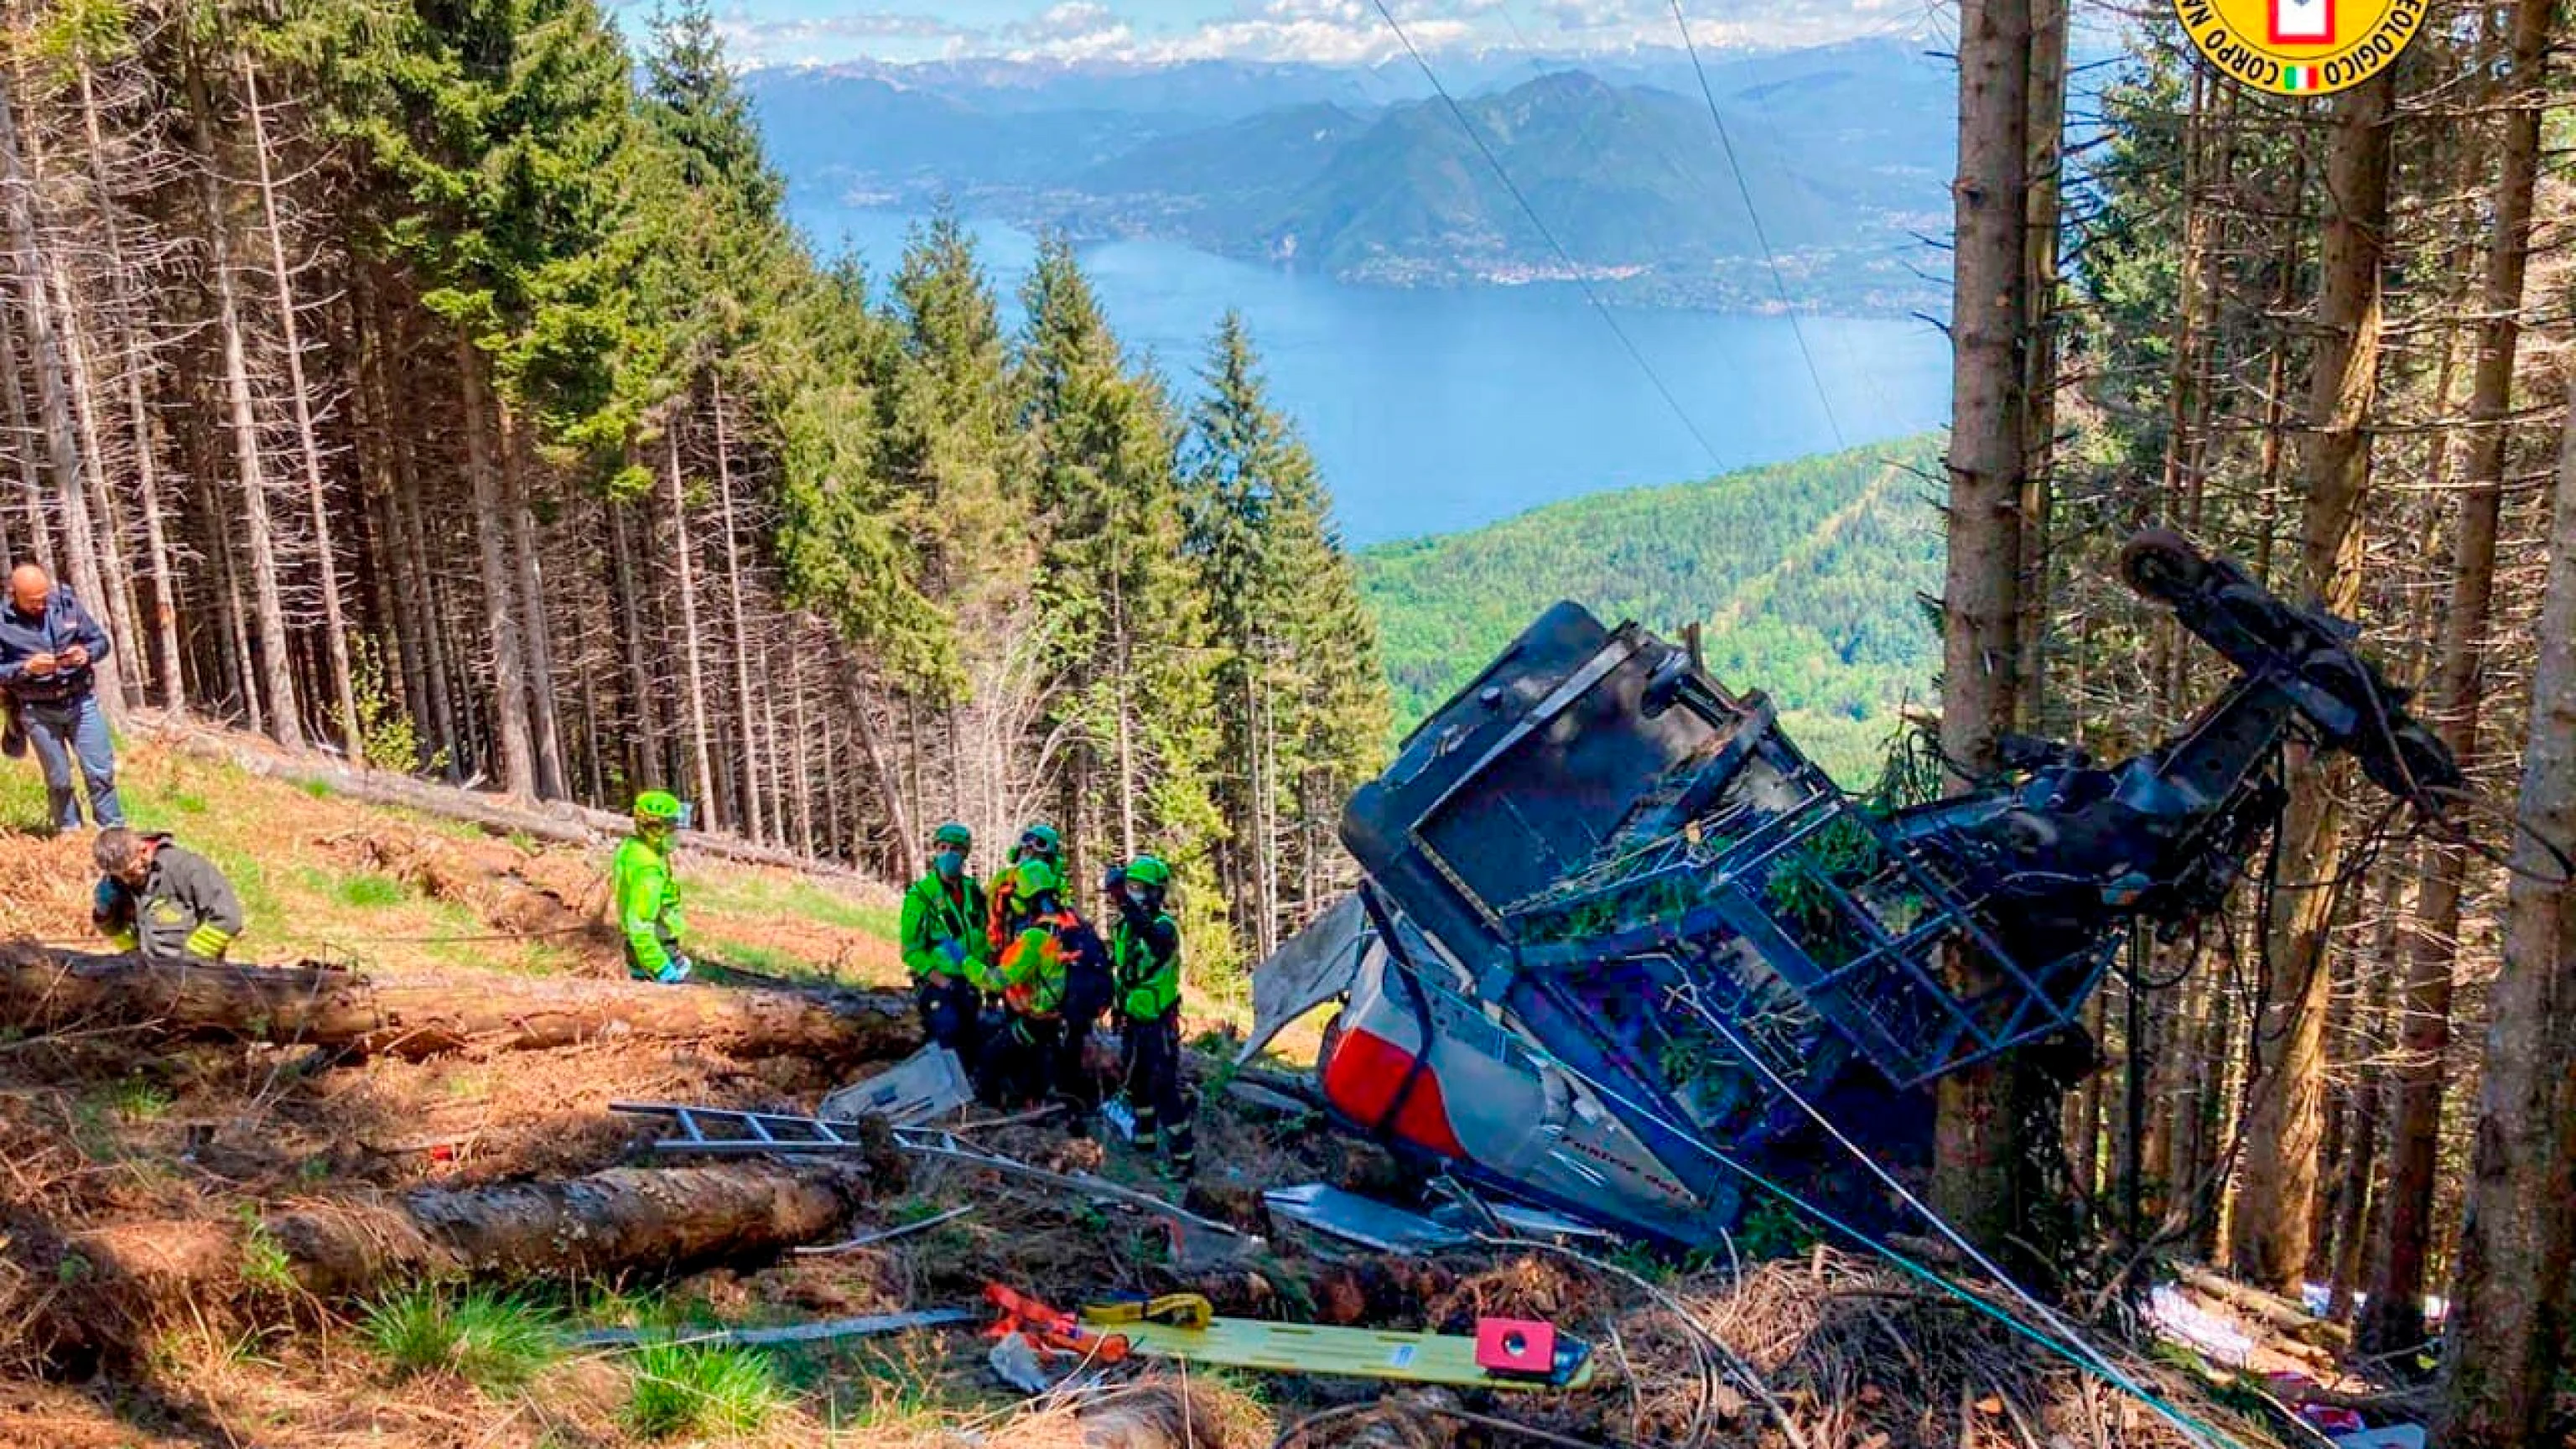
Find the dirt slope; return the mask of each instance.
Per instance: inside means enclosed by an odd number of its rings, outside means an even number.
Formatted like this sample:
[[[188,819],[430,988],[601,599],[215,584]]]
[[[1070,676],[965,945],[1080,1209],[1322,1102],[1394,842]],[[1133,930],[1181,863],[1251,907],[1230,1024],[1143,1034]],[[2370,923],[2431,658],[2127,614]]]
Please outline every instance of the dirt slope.
[[[1966,1312],[1888,1274],[1828,1256],[1782,1261],[1735,1279],[1721,1263],[1687,1273],[1627,1257],[1663,1285],[1539,1253],[1478,1250],[1436,1260],[1339,1255],[1264,1217],[1261,1188],[1318,1178],[1383,1193],[1404,1189],[1386,1156],[1305,1119],[1248,1115],[1211,1089],[1202,1127],[1203,1178],[1183,1197],[1130,1148],[1038,1121],[965,1127],[976,1142],[1059,1172],[1095,1172],[1262,1235],[1260,1252],[1210,1265],[1155,1217],[940,1163],[871,1184],[829,1236],[898,1227],[965,1205],[969,1215],[881,1245],[817,1256],[766,1256],[679,1277],[648,1263],[592,1281],[502,1280],[500,1316],[551,1344],[563,1329],[620,1325],[675,1331],[975,1304],[986,1281],[1004,1281],[1068,1306],[1116,1292],[1202,1291],[1227,1314],[1461,1332],[1481,1313],[1545,1317],[1601,1345],[1601,1381],[1582,1394],[1394,1396],[1343,1380],[1117,1371],[1101,1389],[1032,1405],[994,1380],[972,1327],[832,1342],[733,1360],[730,1381],[617,1350],[542,1347],[508,1375],[462,1340],[423,1350],[388,1326],[459,1300],[465,1285],[389,1281],[359,1299],[316,1299],[267,1223],[374,1215],[412,1189],[577,1184],[604,1169],[658,1171],[649,1126],[607,1112],[614,1100],[681,1101],[804,1112],[836,1081],[797,1057],[734,1061],[709,1045],[600,1040],[562,1049],[355,1061],[269,1045],[146,1049],[117,1025],[0,1035],[0,1446],[275,1446],[279,1449],[638,1449],[651,1443],[1199,1446],[1256,1449],[1318,1410],[1336,1409],[1297,1443],[1435,1445],[1509,1442],[1450,1413],[1501,1414],[1594,1444],[1733,1445],[2180,1444],[2174,1433]],[[617,974],[617,945],[599,920],[605,849],[539,844],[299,788],[143,740],[129,742],[125,775],[135,816],[212,855],[242,886],[253,921],[238,950],[248,960],[329,959],[386,972],[451,971],[464,992],[488,972]],[[889,889],[690,859],[682,865],[703,955],[775,976],[895,982]],[[0,766],[0,935],[82,943],[90,885],[86,838],[41,840],[33,770]]]

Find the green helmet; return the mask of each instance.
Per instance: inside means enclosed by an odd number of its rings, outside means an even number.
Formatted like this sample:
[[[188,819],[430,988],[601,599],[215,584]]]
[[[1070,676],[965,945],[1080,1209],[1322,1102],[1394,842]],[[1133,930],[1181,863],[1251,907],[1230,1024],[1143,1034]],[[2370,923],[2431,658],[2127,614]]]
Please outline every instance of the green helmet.
[[[1059,832],[1050,824],[1039,822],[1029,825],[1021,832],[1020,847],[1023,857],[1028,856],[1033,846],[1036,853],[1050,859],[1060,858],[1061,841]]]
[[[679,825],[684,813],[683,803],[674,795],[662,790],[649,790],[638,794],[633,803],[632,814],[639,823]]]
[[[1169,865],[1159,858],[1151,855],[1139,855],[1125,867],[1125,876],[1127,880],[1159,890],[1168,888],[1172,874]]]
[[[972,833],[966,825],[953,821],[940,824],[932,837],[934,845],[945,847],[953,846],[961,850],[972,849]]]
[[[1017,896],[1023,900],[1033,899],[1042,894],[1062,891],[1063,875],[1054,865],[1042,859],[1033,859],[1021,861],[1017,868]]]

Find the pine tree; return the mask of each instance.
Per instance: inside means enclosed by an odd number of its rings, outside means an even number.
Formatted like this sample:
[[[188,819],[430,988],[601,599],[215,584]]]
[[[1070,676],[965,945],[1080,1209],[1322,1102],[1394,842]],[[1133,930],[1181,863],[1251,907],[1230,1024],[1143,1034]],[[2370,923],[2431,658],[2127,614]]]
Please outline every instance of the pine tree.
[[[1250,338],[1239,314],[1222,318],[1202,371],[1205,395],[1193,413],[1185,457],[1189,546],[1208,604],[1223,767],[1214,777],[1220,808],[1236,832],[1219,860],[1242,934],[1256,956],[1265,955],[1319,903],[1320,869],[1343,796],[1369,772],[1386,742],[1389,703],[1372,624],[1360,600],[1355,572],[1332,533],[1327,496],[1310,455],[1269,403]]]

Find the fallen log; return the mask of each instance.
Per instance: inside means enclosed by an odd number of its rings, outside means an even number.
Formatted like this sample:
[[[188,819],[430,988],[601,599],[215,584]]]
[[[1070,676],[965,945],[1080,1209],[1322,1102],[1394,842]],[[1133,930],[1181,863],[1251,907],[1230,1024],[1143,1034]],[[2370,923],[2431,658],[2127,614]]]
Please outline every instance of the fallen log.
[[[795,1055],[833,1066],[899,1057],[919,1046],[919,1031],[910,999],[898,993],[847,990],[765,991],[563,977],[530,978],[485,973],[363,974],[338,967],[205,965],[57,951],[26,942],[0,943],[0,1021],[32,1032],[118,1024],[167,1038],[231,1040],[328,1047],[415,1058],[469,1046],[495,1050],[548,1049],[619,1038],[687,1043],[740,1058]]]
[[[72,1232],[47,1241],[42,1234],[17,1234],[8,1250],[32,1280],[60,1285],[33,1322],[38,1350],[57,1357],[67,1350],[118,1351],[146,1342],[151,1329],[174,1313],[296,1290],[327,1300],[359,1299],[396,1286],[461,1279],[574,1282],[681,1273],[718,1263],[762,1260],[837,1232],[854,1206],[905,1185],[904,1163],[879,1136],[872,1151],[828,1162],[739,1161],[718,1166],[611,1169],[568,1180],[301,1201],[231,1220],[146,1221]]]
[[[2288,1298],[2226,1278],[2190,1262],[2174,1261],[2169,1264],[2184,1285],[2256,1320],[2268,1329],[2300,1343],[2337,1350],[2350,1348],[2350,1332],[2344,1326],[2314,1317]]]

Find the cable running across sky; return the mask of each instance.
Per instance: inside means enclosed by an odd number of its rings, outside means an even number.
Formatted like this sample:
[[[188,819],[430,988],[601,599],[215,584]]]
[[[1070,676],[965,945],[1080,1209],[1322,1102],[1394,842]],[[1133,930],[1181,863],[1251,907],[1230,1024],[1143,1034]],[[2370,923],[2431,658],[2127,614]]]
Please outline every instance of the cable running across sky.
[[[1722,457],[1590,284],[1570,254],[1544,222],[1483,137],[1394,16],[1385,0],[1372,0],[1376,10],[1519,207],[1565,267],[1583,294],[1678,420],[1707,455],[1714,470],[1723,471],[1726,465]]]

